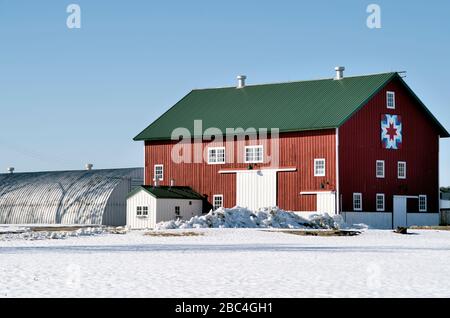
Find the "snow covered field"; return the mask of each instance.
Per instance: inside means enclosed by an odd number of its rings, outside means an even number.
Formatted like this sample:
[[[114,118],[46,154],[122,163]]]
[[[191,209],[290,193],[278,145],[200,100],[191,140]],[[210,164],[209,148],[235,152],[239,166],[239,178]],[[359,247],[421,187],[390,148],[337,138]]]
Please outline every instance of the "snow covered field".
[[[412,231],[415,235],[400,235],[387,231],[367,230],[361,236],[345,237],[321,237],[301,236],[258,229],[197,229],[193,230],[171,230],[170,233],[193,232],[204,234],[199,236],[164,237],[144,236],[142,231],[121,235],[107,234],[39,240],[0,240],[0,297],[357,297],[450,297],[450,232],[440,231]]]

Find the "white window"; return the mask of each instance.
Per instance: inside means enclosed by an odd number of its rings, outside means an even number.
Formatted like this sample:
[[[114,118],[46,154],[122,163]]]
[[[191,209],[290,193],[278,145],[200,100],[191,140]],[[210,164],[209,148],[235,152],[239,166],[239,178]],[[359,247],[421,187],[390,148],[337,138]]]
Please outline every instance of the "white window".
[[[406,171],[407,166],[406,162],[404,162],[400,161],[399,163],[398,161],[398,179],[406,179],[407,174]]]
[[[376,211],[385,211],[385,194],[376,194]]]
[[[360,193],[354,193],[353,196],[353,210],[356,211],[362,211],[362,194]]]
[[[419,195],[419,211],[422,212],[427,212],[427,196],[425,195]]]
[[[154,165],[154,180],[159,179],[157,180],[162,181],[164,176],[164,169],[162,164],[156,164],[158,165]]]
[[[217,210],[218,208],[223,207],[223,195],[214,195],[213,198],[213,210]]]
[[[391,109],[395,109],[396,107],[395,92],[389,91],[387,93],[387,108]]]
[[[377,160],[376,163],[376,177],[379,178],[384,178],[385,176],[385,161],[381,160]]]
[[[148,206],[137,206],[136,209],[136,216],[141,217],[147,217],[148,215]]]
[[[225,147],[209,147],[208,150],[208,164],[224,164],[225,162]]]
[[[262,163],[263,161],[263,146],[261,145],[257,145],[259,146],[246,146],[245,149],[245,163]]]
[[[175,206],[175,214],[176,216],[180,216],[180,206]]]
[[[319,176],[324,176],[327,174],[325,173],[326,167],[326,163],[325,159],[315,159],[314,162],[314,176],[318,177]]]

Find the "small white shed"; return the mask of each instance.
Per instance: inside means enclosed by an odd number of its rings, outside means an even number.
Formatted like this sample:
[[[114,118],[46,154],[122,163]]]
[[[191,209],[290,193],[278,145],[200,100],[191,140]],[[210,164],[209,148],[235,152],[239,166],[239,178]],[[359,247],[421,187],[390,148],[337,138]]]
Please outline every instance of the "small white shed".
[[[202,209],[203,197],[194,191],[190,187],[174,186],[140,186],[131,192],[127,198],[127,226],[131,229],[139,229],[154,228],[157,223],[167,221],[178,219],[187,220],[194,216],[202,214]]]

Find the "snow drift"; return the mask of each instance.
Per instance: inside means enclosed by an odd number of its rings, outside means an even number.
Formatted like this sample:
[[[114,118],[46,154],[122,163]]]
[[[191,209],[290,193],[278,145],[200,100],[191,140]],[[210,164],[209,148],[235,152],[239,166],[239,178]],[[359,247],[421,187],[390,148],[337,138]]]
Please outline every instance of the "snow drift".
[[[54,231],[50,230],[46,231],[34,231],[30,228],[26,227],[16,227],[0,229],[0,241],[17,240],[35,240],[58,239],[65,239],[71,237],[91,236],[96,235],[107,233],[108,229],[100,226],[96,227],[86,227],[80,228],[76,230],[58,231],[55,229]]]
[[[295,213],[282,210],[278,208],[266,208],[256,211],[252,211],[246,208],[237,207],[229,209],[225,208],[220,208],[214,211],[210,211],[207,215],[193,217],[189,220],[180,220],[157,223],[156,230],[179,229],[204,228],[276,228],[299,229],[340,229],[349,227],[343,221],[341,216],[334,216],[332,217],[327,214],[314,214],[307,217],[303,217]]]

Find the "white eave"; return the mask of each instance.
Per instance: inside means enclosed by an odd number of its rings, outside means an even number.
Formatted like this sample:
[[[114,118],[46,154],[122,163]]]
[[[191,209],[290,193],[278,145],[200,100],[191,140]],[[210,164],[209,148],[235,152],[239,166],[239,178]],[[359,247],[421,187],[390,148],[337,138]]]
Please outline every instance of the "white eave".
[[[222,174],[243,173],[248,173],[261,171],[276,172],[288,172],[297,171],[297,167],[282,167],[278,168],[270,167],[261,167],[263,168],[255,169],[248,169],[244,168],[240,169],[227,169],[219,170],[219,173]]]

